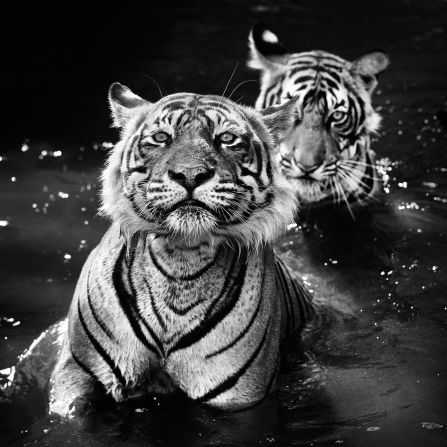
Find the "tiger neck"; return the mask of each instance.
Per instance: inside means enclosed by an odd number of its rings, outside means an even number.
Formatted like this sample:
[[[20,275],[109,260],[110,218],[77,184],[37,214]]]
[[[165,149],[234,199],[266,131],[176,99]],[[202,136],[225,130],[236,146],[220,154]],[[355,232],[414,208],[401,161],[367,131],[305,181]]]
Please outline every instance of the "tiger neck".
[[[160,267],[161,270],[165,272],[168,277],[177,278],[188,278],[194,276],[198,276],[211,266],[215,264],[218,259],[225,255],[224,250],[221,244],[207,239],[193,241],[178,237],[176,238],[168,238],[152,234],[148,236],[148,247],[153,263]]]

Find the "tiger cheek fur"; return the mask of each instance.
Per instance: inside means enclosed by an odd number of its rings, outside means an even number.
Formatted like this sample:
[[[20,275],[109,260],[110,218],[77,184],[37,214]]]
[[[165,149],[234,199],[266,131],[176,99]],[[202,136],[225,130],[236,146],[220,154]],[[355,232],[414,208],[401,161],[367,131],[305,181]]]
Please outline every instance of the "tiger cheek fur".
[[[102,213],[112,220],[111,227],[86,261],[80,276],[68,316],[68,330],[64,335],[63,347],[51,380],[50,412],[68,416],[75,402],[91,400],[98,388],[119,402],[152,392],[169,393],[180,390],[193,399],[211,405],[242,408],[260,401],[274,388],[278,368],[280,347],[298,332],[314,312],[309,294],[275,255],[269,244],[284,231],[293,216],[296,204],[293,192],[278,173],[271,159],[271,152],[285,137],[295,119],[293,101],[261,112],[240,106],[224,98],[189,94],[171,95],[154,104],[148,103],[120,84],[113,84],[110,90],[110,102],[115,125],[121,128],[121,139],[110,155],[102,176]]]
[[[256,25],[251,32],[249,41],[251,53],[250,67],[261,71],[261,90],[255,106],[260,109],[294,98],[302,116],[283,143],[277,148],[276,163],[303,204],[342,203],[350,210],[352,205],[363,205],[368,203],[380,193],[382,181],[375,165],[375,154],[370,148],[370,136],[378,130],[381,118],[371,105],[371,96],[377,84],[377,76],[389,66],[388,56],[380,51],[369,53],[350,63],[336,55],[321,50],[290,54],[281,43],[275,34],[261,25]]]

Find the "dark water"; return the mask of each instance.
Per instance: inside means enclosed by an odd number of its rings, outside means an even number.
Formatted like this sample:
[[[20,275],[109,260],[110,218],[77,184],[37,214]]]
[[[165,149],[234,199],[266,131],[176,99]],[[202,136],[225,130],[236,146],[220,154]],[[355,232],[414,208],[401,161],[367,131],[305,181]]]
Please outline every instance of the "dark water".
[[[107,129],[106,88],[113,81],[119,80],[149,98],[158,99],[157,89],[147,75],[157,79],[164,93],[186,90],[221,94],[236,62],[240,61],[227,93],[240,82],[258,77],[244,68],[247,29],[256,21],[269,22],[294,51],[321,48],[351,59],[375,47],[389,51],[393,65],[382,77],[374,102],[384,116],[383,130],[373,146],[389,179],[384,204],[377,204],[354,223],[344,216],[325,213],[315,221],[309,216],[304,224],[295,225],[277,246],[291,265],[306,280],[323,308],[320,322],[305,333],[305,350],[297,352],[283,365],[279,391],[259,407],[239,413],[219,413],[184,401],[159,401],[116,408],[90,415],[83,421],[68,423],[46,417],[41,396],[34,396],[27,408],[0,403],[0,445],[152,445],[156,446],[247,445],[441,446],[447,441],[447,239],[447,18],[445,1],[322,2],[235,1],[170,3],[153,8],[148,18],[140,16],[119,30],[120,20],[70,25],[53,17],[40,26],[38,18],[17,29],[29,42],[16,57],[21,60],[14,89],[29,99],[25,120],[11,119],[12,140],[0,149],[0,369],[11,367],[19,355],[42,330],[65,315],[81,265],[108,225],[97,217],[98,174],[110,141],[116,141],[116,135]],[[242,85],[232,97],[253,105],[258,87],[255,81]],[[43,48],[52,35],[59,36],[66,51],[59,52],[54,43]],[[37,42],[27,38],[34,32]]]

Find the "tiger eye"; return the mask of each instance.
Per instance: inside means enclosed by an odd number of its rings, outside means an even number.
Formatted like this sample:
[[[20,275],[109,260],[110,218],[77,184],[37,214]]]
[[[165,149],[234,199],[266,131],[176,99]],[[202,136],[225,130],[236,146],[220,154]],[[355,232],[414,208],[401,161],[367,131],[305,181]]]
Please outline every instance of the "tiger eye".
[[[345,115],[345,113],[341,111],[335,111],[331,116],[334,121],[339,121],[343,119]]]
[[[153,140],[159,143],[163,143],[167,142],[170,138],[170,135],[165,132],[161,131],[157,132],[152,136]]]
[[[225,144],[231,144],[237,138],[236,135],[233,134],[229,132],[225,132],[221,134],[218,137],[221,142]]]

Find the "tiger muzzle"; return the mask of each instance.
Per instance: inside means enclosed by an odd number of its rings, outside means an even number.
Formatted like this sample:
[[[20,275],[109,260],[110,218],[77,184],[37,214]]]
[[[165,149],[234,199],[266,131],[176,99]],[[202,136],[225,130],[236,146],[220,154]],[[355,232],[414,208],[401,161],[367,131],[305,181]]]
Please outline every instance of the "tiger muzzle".
[[[183,166],[179,166],[168,170],[168,177],[173,181],[179,184],[183,187],[190,193],[196,188],[214,177],[215,173],[215,169],[205,166],[199,166],[191,167]]]

